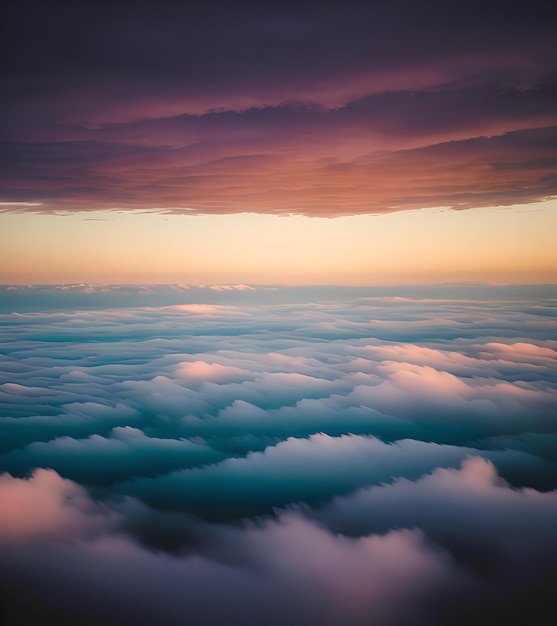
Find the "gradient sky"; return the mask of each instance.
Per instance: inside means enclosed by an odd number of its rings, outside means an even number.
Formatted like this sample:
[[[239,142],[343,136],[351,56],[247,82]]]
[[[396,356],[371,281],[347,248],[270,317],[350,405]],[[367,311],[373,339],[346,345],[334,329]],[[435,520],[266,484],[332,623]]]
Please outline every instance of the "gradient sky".
[[[210,2],[105,3],[8,0],[3,11],[0,137],[0,282],[249,282],[377,284],[457,281],[556,282],[557,259],[551,234],[556,228],[557,164],[557,58],[554,32],[557,10],[553,3],[468,2],[450,6],[440,2],[343,3],[329,2],[274,3]]]

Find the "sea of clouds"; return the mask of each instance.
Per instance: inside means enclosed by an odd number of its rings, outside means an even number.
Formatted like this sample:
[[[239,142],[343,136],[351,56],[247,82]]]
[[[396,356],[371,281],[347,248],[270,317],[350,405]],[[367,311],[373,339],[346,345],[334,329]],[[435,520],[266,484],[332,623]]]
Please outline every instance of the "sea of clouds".
[[[376,290],[255,288],[244,286],[104,287],[80,286],[2,288],[0,375],[0,578],[5,624],[281,624],[308,625],[553,624],[557,566],[557,296],[554,289],[457,288]]]

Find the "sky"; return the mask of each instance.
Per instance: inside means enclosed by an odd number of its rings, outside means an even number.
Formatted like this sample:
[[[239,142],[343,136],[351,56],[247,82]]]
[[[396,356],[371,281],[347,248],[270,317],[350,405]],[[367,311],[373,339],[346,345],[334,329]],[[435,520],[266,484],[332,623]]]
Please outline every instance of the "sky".
[[[241,625],[296,626],[554,626],[557,573],[557,177],[557,4],[546,0],[502,1],[209,0],[4,0],[0,9],[0,617],[1,626]]]
[[[557,282],[557,257],[551,235],[556,229],[557,70],[553,26],[557,17],[554,3],[467,2],[462,4],[398,1],[389,3],[315,2],[199,2],[115,3],[8,0],[3,6],[0,137],[0,281],[4,283],[212,283],[381,285],[480,281],[500,284]]]

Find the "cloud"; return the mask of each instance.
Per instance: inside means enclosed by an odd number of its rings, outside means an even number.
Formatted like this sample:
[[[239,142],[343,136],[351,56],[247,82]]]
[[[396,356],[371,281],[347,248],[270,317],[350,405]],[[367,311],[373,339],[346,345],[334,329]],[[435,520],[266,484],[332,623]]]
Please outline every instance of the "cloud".
[[[0,498],[2,502],[2,513],[0,517],[0,542],[21,541],[35,537],[46,537],[62,538],[66,536],[77,537],[99,534],[104,531],[111,518],[105,510],[90,500],[84,489],[75,483],[62,479],[55,471],[39,469],[27,480],[16,478],[4,473],[0,475]]]
[[[50,507],[70,520],[90,508],[87,518],[101,516],[94,532],[84,532],[82,524],[68,524],[37,551],[28,546],[15,547],[11,533],[0,534],[1,572],[14,574],[28,585],[27,595],[46,616],[56,610],[62,623],[70,623],[76,611],[85,612],[92,623],[111,623],[132,618],[146,624],[156,615],[161,624],[178,624],[186,613],[199,624],[214,624],[233,614],[250,625],[265,617],[273,624],[288,621],[296,625],[316,620],[329,625],[369,623],[370,615],[380,625],[442,623],[465,614],[482,617],[486,604],[509,600],[508,593],[520,593],[523,601],[533,599],[536,586],[554,571],[553,518],[557,511],[554,494],[541,494],[532,490],[513,491],[499,479],[490,463],[478,458],[466,461],[461,470],[438,470],[414,483],[402,479],[390,485],[374,487],[334,501],[319,514],[335,534],[295,510],[281,514],[274,520],[262,520],[237,527],[214,526],[203,529],[205,539],[195,552],[173,555],[152,551],[132,541],[117,524],[106,522],[112,517],[121,523],[119,516],[93,504],[77,486],[49,471],[36,474],[41,478],[49,473],[50,488],[41,483],[42,507],[48,513]],[[9,495],[4,484],[17,482],[18,491],[39,487],[37,479],[19,480],[2,476],[2,495]],[[488,563],[488,570],[461,565],[477,558]],[[60,501],[60,485],[64,485],[63,494],[79,492],[81,499]],[[26,519],[22,498],[13,500],[19,518]],[[384,529],[395,523],[400,529],[370,533],[365,526]],[[25,530],[44,539],[44,527]],[[424,531],[403,529],[418,522]],[[137,514],[137,507],[127,505],[127,515]],[[433,540],[448,546],[454,557]],[[218,589],[220,602],[210,601]],[[540,607],[533,607],[533,616],[540,615]]]
[[[95,435],[107,438],[115,427],[133,426],[158,439],[202,437],[218,447],[234,443],[233,450],[246,452],[246,432],[255,435],[250,444],[258,450],[289,437],[302,437],[321,432],[334,436],[350,433],[383,437],[389,440],[412,438],[455,444],[530,430],[551,431],[555,404],[553,356],[557,344],[548,340],[552,325],[549,315],[533,315],[525,303],[523,312],[505,311],[498,305],[496,326],[491,311],[474,301],[460,302],[457,314],[451,302],[412,300],[397,302],[395,315],[390,303],[359,301],[356,307],[333,304],[274,306],[187,303],[194,288],[180,294],[187,304],[166,306],[164,300],[178,294],[152,289],[163,306],[100,311],[95,308],[74,313],[32,313],[4,316],[6,353],[2,358],[3,377],[0,381],[0,398],[3,404],[3,450],[65,436],[85,438]],[[35,296],[49,303],[52,296],[40,289]],[[87,295],[102,304],[106,295],[100,293]],[[188,332],[183,334],[184,315],[188,320]]]
[[[496,359],[506,361],[516,362],[524,364],[542,364],[546,363],[550,366],[557,358],[557,351],[551,348],[528,343],[519,342],[514,344],[494,343],[483,344],[480,348],[480,356],[487,359]]]
[[[79,13],[54,0],[42,5],[30,1],[8,2],[4,42],[8,68],[1,80],[6,96],[2,111],[2,211],[74,212],[112,208],[198,214],[253,212],[331,217],[445,206],[457,209],[534,202],[555,195],[555,75],[552,4],[537,2],[530,12],[501,11],[497,3],[473,3],[464,8],[432,1],[423,3],[419,12],[405,0],[380,8],[350,2],[341,9],[333,3],[306,2],[303,9],[273,2],[260,11],[245,4],[216,3],[212,10],[199,3],[165,2],[165,10],[134,6],[132,23],[127,2],[117,9],[86,3]],[[25,41],[14,34],[28,32]],[[483,20],[470,19],[480,12]]]
[[[204,361],[196,361],[192,362],[184,362],[180,363],[177,373],[178,376],[186,381],[190,384],[200,384],[204,382],[209,382],[222,384],[235,382],[244,381],[253,377],[251,372],[235,367],[226,366],[215,363],[208,363]]]
[[[10,312],[0,317],[0,469],[0,535],[0,574],[8,624],[52,622],[69,625],[86,618],[93,624],[138,623],[182,624],[185,617],[202,626],[234,619],[250,624],[367,624],[373,619],[379,626],[487,623],[494,617],[542,624],[553,598],[557,546],[554,537],[557,486],[554,303],[552,290],[469,287],[397,288],[382,295],[371,289],[277,289],[269,295],[248,290],[143,286],[85,293],[45,286],[1,293]]]
[[[431,549],[418,531],[394,531],[386,535],[353,539],[337,537],[296,514],[287,514],[276,520],[235,529],[222,527],[211,530],[213,550],[224,544],[233,548],[227,563],[203,555],[171,556],[146,550],[106,523],[101,534],[85,535],[82,519],[91,520],[81,509],[95,506],[74,483],[60,479],[54,472],[39,471],[29,482],[3,475],[0,489],[11,504],[12,520],[4,521],[0,535],[1,573],[14,572],[30,586],[30,596],[47,616],[55,606],[64,624],[76,609],[86,613],[94,623],[106,618],[110,624],[126,616],[145,624],[157,614],[160,624],[178,624],[186,613],[199,624],[217,623],[232,613],[246,623],[254,624],[265,615],[274,624],[286,619],[295,624],[307,623],[307,619],[316,619],[325,624],[365,623],[372,612],[380,624],[391,624],[407,615],[437,587],[446,588],[467,579],[455,571],[450,559],[441,550]],[[57,535],[37,553],[25,546],[14,551],[11,521],[23,523],[18,536],[40,537],[53,525]],[[39,507],[45,516],[38,526],[25,526],[30,506]],[[219,603],[209,601],[215,588],[219,590]],[[250,555],[242,560],[233,557],[234,552]],[[108,513],[101,513],[101,522],[110,519]],[[45,577],[54,560],[57,568]]]
[[[303,133],[311,136],[300,139],[296,127],[290,144],[283,146],[284,138],[275,139],[273,126],[258,133],[258,140],[266,146],[241,147],[246,154],[238,155],[226,137],[196,142],[195,148],[171,146],[139,147],[120,137],[117,144],[102,139],[7,146],[3,187],[10,200],[42,203],[33,212],[70,212],[116,208],[130,210],[149,209],[174,214],[224,214],[244,212],[330,217],[361,214],[375,214],[442,206],[460,209],[541,201],[557,193],[553,174],[556,156],[554,152],[555,120],[548,120],[547,125],[505,132],[490,131],[494,135],[457,137],[441,142],[436,138],[391,148],[386,141],[371,135],[363,142],[369,123],[361,121],[360,145],[343,146],[344,129],[333,119]],[[28,163],[36,163],[41,175],[29,174]],[[4,212],[27,209],[11,205],[4,208]],[[221,286],[211,286],[215,291],[223,291]],[[328,144],[322,147],[323,137],[327,137]]]
[[[414,482],[401,478],[388,485],[370,487],[345,497],[339,497],[326,507],[321,516],[333,531],[358,536],[372,532],[385,532],[391,528],[420,528],[429,536],[448,549],[459,559],[472,564],[482,571],[493,570],[503,577],[508,569],[517,572],[522,567],[550,567],[557,546],[552,537],[557,514],[557,491],[543,493],[530,489],[512,489],[499,477],[493,464],[483,457],[470,457],[463,461],[461,469],[440,468]]]
[[[57,438],[47,442],[34,442],[19,450],[15,450],[3,456],[3,467],[14,473],[24,474],[28,467],[43,467],[54,468],[65,476],[88,483],[108,483],[136,476],[156,475],[176,469],[208,464],[219,460],[224,456],[201,442],[194,442],[183,439],[163,439],[147,437],[141,430],[129,426],[113,428],[108,437],[92,435],[85,439],[75,439],[69,436]]]
[[[396,477],[416,478],[436,467],[457,466],[469,454],[490,456],[505,469],[527,467],[536,472],[545,469],[555,475],[556,468],[549,463],[515,451],[481,451],[461,446],[449,446],[410,440],[401,440],[388,445],[375,438],[351,435],[338,437],[317,434],[305,439],[288,439],[267,447],[261,452],[251,452],[242,458],[230,458],[209,466],[178,471],[152,478],[141,478],[115,486],[115,491],[140,498],[157,507],[189,512],[217,520],[271,513],[274,508],[296,503],[321,504],[337,494],[347,493],[365,485],[389,482]],[[243,424],[245,431],[249,432],[249,425]]]

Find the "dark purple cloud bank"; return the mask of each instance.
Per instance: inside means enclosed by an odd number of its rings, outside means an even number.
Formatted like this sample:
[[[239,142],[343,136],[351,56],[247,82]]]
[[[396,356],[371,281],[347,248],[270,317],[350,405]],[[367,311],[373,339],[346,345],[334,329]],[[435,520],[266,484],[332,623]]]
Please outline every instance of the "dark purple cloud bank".
[[[533,299],[527,290],[509,300],[506,288],[491,288],[490,298],[447,286],[432,300],[397,287],[397,295],[357,294],[331,288],[314,301],[279,303],[294,296],[275,288],[273,305],[258,290],[172,287],[83,287],[69,289],[93,300],[122,291],[136,304],[137,291],[159,294],[158,306],[53,310],[53,301],[65,306],[68,290],[39,286],[34,310],[18,309],[20,289],[3,292],[14,312],[1,314],[0,403],[0,576],[5,624],[174,624],[271,623],[350,625],[552,623],[557,554],[557,393],[556,303],[551,287]]]
[[[349,3],[176,3],[32,2],[8,0],[4,13],[1,123],[1,201],[24,203],[3,210],[77,211],[112,208],[172,210],[177,212],[228,213],[241,211],[328,216],[384,212],[442,205],[463,208],[537,201],[556,195],[556,49],[553,28],[557,14],[550,2],[519,3],[475,2],[458,5],[437,2]]]

